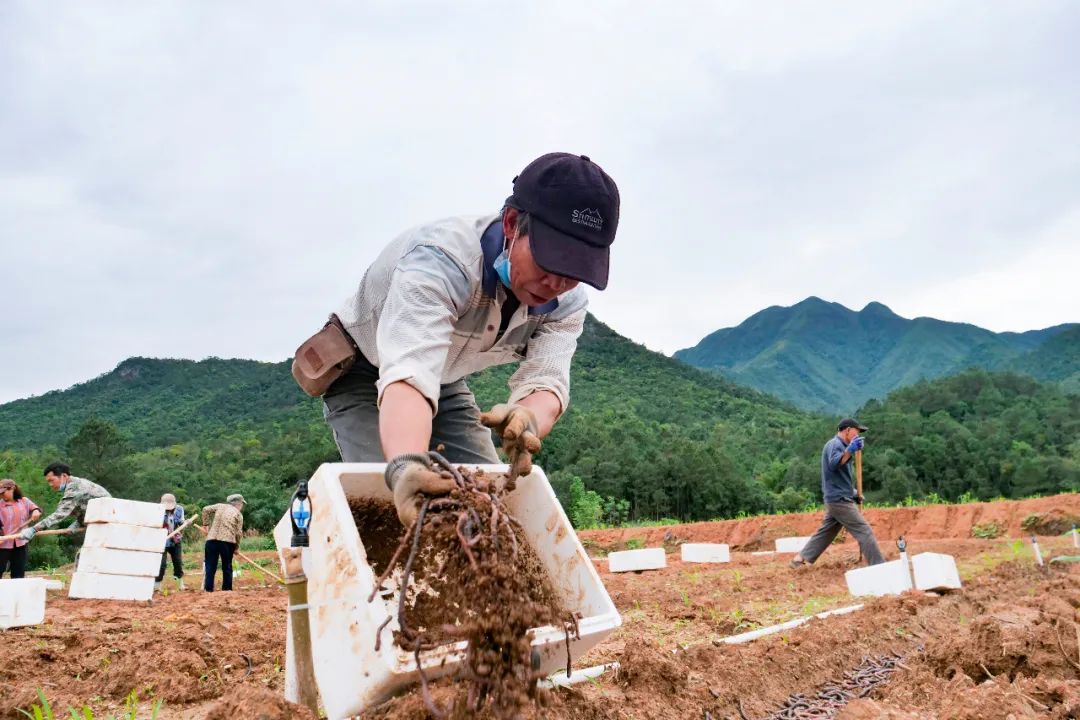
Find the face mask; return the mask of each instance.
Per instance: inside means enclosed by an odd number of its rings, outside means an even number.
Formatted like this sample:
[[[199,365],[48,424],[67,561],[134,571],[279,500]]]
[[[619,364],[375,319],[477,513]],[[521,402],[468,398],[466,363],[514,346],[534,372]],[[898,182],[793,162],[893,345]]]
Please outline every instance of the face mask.
[[[493,263],[493,267],[502,282],[507,289],[511,288],[511,267],[510,252],[516,239],[516,233],[509,246],[503,250]]]

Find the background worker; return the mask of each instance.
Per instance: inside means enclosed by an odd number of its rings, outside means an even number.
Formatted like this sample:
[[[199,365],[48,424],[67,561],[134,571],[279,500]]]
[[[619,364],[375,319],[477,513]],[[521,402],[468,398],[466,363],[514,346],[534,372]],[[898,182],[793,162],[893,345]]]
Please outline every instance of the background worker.
[[[55,527],[69,517],[75,520],[69,527],[73,529],[81,526],[85,517],[86,507],[90,500],[100,497],[111,497],[109,492],[101,486],[89,480],[70,475],[70,466],[63,463],[56,462],[47,466],[43,472],[45,479],[53,490],[64,493],[55,511],[32,526],[22,530],[20,534],[21,538],[28,541],[32,539],[37,532]]]
[[[160,590],[166,570],[167,559],[171,557],[174,578],[176,579],[178,590],[184,590],[181,539],[180,534],[172,534],[175,530],[184,524],[185,515],[183,507],[177,504],[175,497],[172,493],[165,493],[161,498],[161,503],[164,507],[163,527],[169,531],[161,561],[160,570],[155,582],[155,590]]]
[[[884,561],[871,527],[864,518],[860,510],[863,499],[856,491],[853,472],[854,454],[863,448],[863,438],[858,434],[869,429],[848,417],[838,423],[838,433],[824,445],[821,458],[822,488],[826,511],[822,524],[800,552],[790,562],[792,568],[814,562],[832,542],[843,526],[857,540],[868,565],[875,565]]]
[[[214,581],[219,559],[221,564],[222,574],[222,591],[232,591],[233,553],[239,548],[243,530],[243,518],[242,511],[245,505],[244,497],[239,494],[228,495],[226,503],[219,503],[205,507],[202,511],[202,524],[207,525],[208,517],[213,516],[204,547],[204,591],[214,592]]]
[[[25,577],[27,558],[27,540],[17,536],[17,532],[30,523],[39,519],[42,511],[33,501],[23,495],[15,480],[3,478],[0,482],[0,527],[3,535],[12,537],[0,540],[0,579],[10,567],[10,578],[16,579]]]
[[[479,217],[455,217],[410,229],[388,245],[368,269],[356,293],[336,317],[356,352],[353,366],[324,392],[324,412],[344,462],[389,460],[386,475],[402,523],[411,525],[421,495],[445,494],[453,484],[430,470],[427,452],[441,445],[448,461],[462,463],[499,463],[489,427],[497,430],[512,466],[511,479],[531,471],[531,458],[569,403],[569,368],[586,315],[587,296],[579,281],[603,291],[608,282],[609,256],[619,220],[620,197],[614,181],[589,157],[553,152],[530,163],[513,181],[513,191],[500,213]],[[520,363],[509,380],[509,399],[482,415],[463,377],[490,366]],[[307,343],[298,352],[293,375],[303,364]]]

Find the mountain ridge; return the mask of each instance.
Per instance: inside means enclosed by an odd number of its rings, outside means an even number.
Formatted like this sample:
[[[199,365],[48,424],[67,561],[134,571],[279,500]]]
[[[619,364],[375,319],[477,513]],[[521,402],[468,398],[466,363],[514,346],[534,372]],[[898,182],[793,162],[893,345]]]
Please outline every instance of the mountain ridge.
[[[991,370],[1032,368],[1021,360],[1059,334],[1080,326],[1070,323],[1030,331],[997,333],[969,323],[960,323],[923,316],[904,318],[879,301],[871,301],[858,311],[813,295],[792,306],[771,306],[755,313],[737,326],[719,329],[707,335],[694,346],[676,351],[672,356],[696,367],[719,373],[734,382],[756,388],[814,412],[853,413],[871,398],[882,398],[891,391],[922,380],[945,376],[973,367]],[[1037,375],[1037,379],[1060,380]]]

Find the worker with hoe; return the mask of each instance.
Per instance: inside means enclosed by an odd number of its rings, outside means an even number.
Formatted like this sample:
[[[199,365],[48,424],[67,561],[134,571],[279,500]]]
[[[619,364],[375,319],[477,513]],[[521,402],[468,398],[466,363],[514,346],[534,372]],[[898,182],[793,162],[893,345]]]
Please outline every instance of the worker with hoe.
[[[213,518],[206,536],[204,547],[204,591],[213,592],[216,571],[220,560],[222,571],[222,591],[232,591],[233,557],[238,548],[243,534],[243,509],[246,501],[241,494],[230,494],[224,503],[213,504],[202,508],[202,525],[207,525],[209,517]]]
[[[71,475],[71,467],[61,462],[54,462],[47,466],[43,472],[45,479],[53,490],[64,493],[55,511],[35,524],[22,530],[19,536],[25,540],[30,541],[37,532],[53,528],[69,517],[74,519],[71,529],[80,527],[83,523],[88,502],[94,498],[111,497],[109,492],[101,486],[89,480]]]
[[[421,497],[448,494],[454,483],[434,472],[429,452],[441,447],[447,460],[457,463],[499,463],[490,428],[496,429],[511,465],[510,481],[531,471],[531,459],[569,403],[569,366],[585,321],[587,298],[582,282],[602,291],[608,283],[609,257],[619,219],[620,195],[613,179],[589,157],[551,152],[533,161],[513,180],[513,191],[499,213],[477,217],[451,217],[408,230],[384,248],[366,272],[355,294],[324,328],[298,348],[292,374],[309,394],[323,396],[325,414],[344,462],[388,462],[385,475],[401,522],[408,527],[414,521]],[[509,380],[508,400],[482,414],[463,377],[491,366],[519,363]]]
[[[862,450],[863,442],[860,432],[867,432],[868,428],[851,418],[844,418],[838,425],[837,434],[824,445],[821,458],[822,488],[826,511],[822,524],[800,552],[790,562],[792,568],[814,563],[844,527],[858,541],[862,555],[870,566],[884,562],[883,558],[871,528],[861,513],[863,498],[857,491],[853,478],[854,455]]]

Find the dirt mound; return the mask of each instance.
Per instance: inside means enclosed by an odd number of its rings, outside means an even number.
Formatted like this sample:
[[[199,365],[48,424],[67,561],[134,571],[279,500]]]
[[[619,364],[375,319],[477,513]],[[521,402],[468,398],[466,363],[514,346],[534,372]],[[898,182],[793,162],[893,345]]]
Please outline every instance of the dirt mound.
[[[231,692],[211,707],[205,716],[205,720],[234,720],[242,718],[246,720],[316,720],[308,708],[286,702],[278,693],[263,688],[241,687]]]
[[[1032,512],[1021,521],[1021,528],[1026,532],[1043,536],[1052,536],[1061,535],[1080,525],[1080,515],[1065,511],[1059,508],[1053,508],[1044,512]]]

